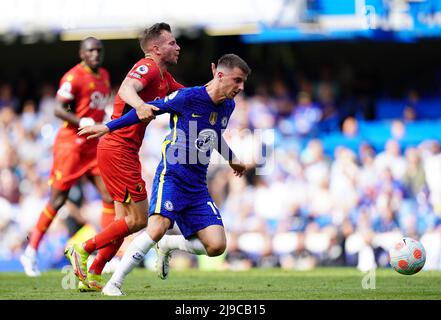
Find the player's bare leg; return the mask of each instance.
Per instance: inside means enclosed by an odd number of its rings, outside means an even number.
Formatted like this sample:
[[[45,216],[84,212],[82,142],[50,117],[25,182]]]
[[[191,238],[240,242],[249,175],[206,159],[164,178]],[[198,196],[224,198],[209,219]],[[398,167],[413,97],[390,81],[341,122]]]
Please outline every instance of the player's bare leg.
[[[62,191],[54,188],[51,188],[50,198],[48,202],[40,215],[38,220],[30,235],[28,244],[24,252],[20,257],[20,261],[23,266],[26,275],[33,277],[40,276],[41,273],[38,267],[37,258],[37,254],[38,248],[43,237],[47,231],[58,211],[65,203],[67,201],[69,190]]]
[[[169,271],[169,260],[173,251],[178,250],[198,255],[216,256],[220,255],[225,251],[226,245],[226,238],[224,228],[219,225],[211,225],[199,231],[194,238],[187,240],[181,235],[166,235],[157,243],[156,247],[158,256],[156,265],[158,276],[163,280],[167,279]]]

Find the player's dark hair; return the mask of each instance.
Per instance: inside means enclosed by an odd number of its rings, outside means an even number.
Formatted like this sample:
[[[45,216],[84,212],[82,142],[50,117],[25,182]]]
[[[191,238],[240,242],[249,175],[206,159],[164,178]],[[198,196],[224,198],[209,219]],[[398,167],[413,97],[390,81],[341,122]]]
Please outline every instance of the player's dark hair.
[[[139,40],[140,42],[140,46],[143,51],[145,51],[144,48],[146,44],[147,43],[151,40],[158,38],[161,34],[162,31],[167,31],[171,33],[171,28],[169,24],[162,22],[161,23],[157,23],[148,28],[145,29],[142,33]]]
[[[221,56],[218,61],[218,66],[225,67],[229,69],[232,69],[236,67],[240,69],[247,75],[251,74],[251,69],[248,65],[243,59],[238,56],[234,54],[226,54],[222,56]]]

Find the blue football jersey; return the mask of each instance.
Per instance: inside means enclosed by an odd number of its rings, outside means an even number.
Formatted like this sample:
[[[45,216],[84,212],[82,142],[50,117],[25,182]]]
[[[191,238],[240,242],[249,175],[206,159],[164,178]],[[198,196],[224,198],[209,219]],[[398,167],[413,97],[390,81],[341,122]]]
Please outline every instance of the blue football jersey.
[[[229,151],[224,148],[222,134],[227,125],[235,106],[234,100],[228,99],[217,105],[211,100],[204,86],[184,88],[174,92],[163,99],[147,102],[161,109],[158,113],[170,113],[170,123],[171,131],[163,141],[162,150],[162,159],[157,168],[156,175],[159,181],[166,179],[174,179],[186,192],[201,192],[207,189],[206,180],[207,170],[213,148],[217,149],[225,158]]]

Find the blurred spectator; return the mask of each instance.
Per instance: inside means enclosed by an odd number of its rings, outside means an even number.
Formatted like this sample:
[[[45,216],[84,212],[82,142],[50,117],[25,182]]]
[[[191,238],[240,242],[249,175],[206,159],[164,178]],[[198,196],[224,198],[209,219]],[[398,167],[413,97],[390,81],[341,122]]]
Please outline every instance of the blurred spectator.
[[[430,193],[430,202],[434,209],[436,213],[441,214],[441,157],[441,153],[440,146],[438,142],[434,141],[430,143],[430,147],[429,154],[425,156],[424,163],[424,169],[427,183]]]
[[[309,184],[317,185],[321,184],[323,180],[327,179],[329,174],[330,164],[330,159],[325,155],[322,143],[320,140],[315,139],[308,142],[307,146],[301,154],[301,160],[305,168],[304,173],[306,180]]]
[[[261,84],[256,90],[256,95],[248,99],[249,107],[248,117],[249,119],[250,129],[262,129],[273,128],[275,125],[275,121],[276,107],[273,101],[268,94],[267,88]]]
[[[347,138],[352,138],[357,137],[359,133],[358,126],[358,121],[353,117],[348,117],[343,121],[342,128],[342,134]]]
[[[41,122],[48,123],[61,123],[60,119],[56,117],[54,113],[56,100],[55,96],[56,92],[55,88],[51,84],[47,83],[41,86],[40,91],[40,97],[38,107],[38,115]]]
[[[1,109],[8,106],[12,108],[12,109],[15,113],[19,113],[20,109],[20,103],[18,98],[13,95],[13,89],[12,85],[8,83],[3,83],[5,84],[0,85],[0,109]]]
[[[318,106],[313,102],[310,94],[306,92],[299,92],[297,99],[297,104],[294,111],[293,116],[294,126],[296,134],[302,137],[313,137],[317,135],[318,131],[318,124],[322,116],[322,112]]]
[[[403,183],[406,188],[406,193],[407,197],[414,198],[416,199],[421,192],[423,192],[426,185],[426,181],[424,169],[417,149],[412,147],[411,147],[406,150],[405,154],[407,162],[407,166],[405,174],[403,178]]]
[[[279,117],[283,118],[289,116],[293,110],[294,104],[292,100],[286,83],[279,79],[276,79],[272,84],[272,92],[276,110]]]
[[[402,121],[398,120],[394,120],[391,124],[391,137],[397,141],[403,140],[406,134],[406,130],[405,123]]]
[[[35,130],[36,125],[38,118],[37,111],[37,107],[35,101],[31,100],[26,100],[23,105],[21,118],[21,122],[26,132],[29,132]]]
[[[317,99],[318,104],[322,112],[322,116],[320,122],[320,127],[322,131],[326,132],[330,132],[338,130],[340,118],[339,110],[336,101],[336,96],[337,86],[336,82],[332,78],[332,73],[330,69],[325,67],[320,70],[320,79],[317,85],[316,93]]]
[[[417,116],[415,108],[409,105],[408,105],[404,108],[403,113],[403,121],[406,122],[414,122],[416,119],[417,121]]]
[[[400,180],[404,175],[406,168],[406,164],[405,160],[401,154],[401,145],[395,140],[391,139],[386,142],[384,151],[379,153],[376,158],[375,162],[378,172],[381,172],[388,168],[392,171],[393,177]]]

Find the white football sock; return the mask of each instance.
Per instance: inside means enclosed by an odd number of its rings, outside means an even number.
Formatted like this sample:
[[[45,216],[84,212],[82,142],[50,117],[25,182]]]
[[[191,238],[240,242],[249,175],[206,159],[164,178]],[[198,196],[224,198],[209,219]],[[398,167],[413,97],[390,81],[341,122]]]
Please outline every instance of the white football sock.
[[[179,250],[198,255],[207,255],[207,251],[201,241],[197,238],[191,240],[187,240],[181,235],[164,235],[162,239],[159,242],[159,247],[165,251],[174,250],[179,249]]]
[[[120,287],[128,273],[137,266],[138,266],[151,247],[156,244],[144,230],[133,240],[127,248],[121,260],[111,278],[110,281],[117,283]]]
[[[32,259],[36,259],[37,253],[37,252],[34,248],[29,245],[28,245],[25,250],[24,253],[26,257],[27,255],[27,257]]]

